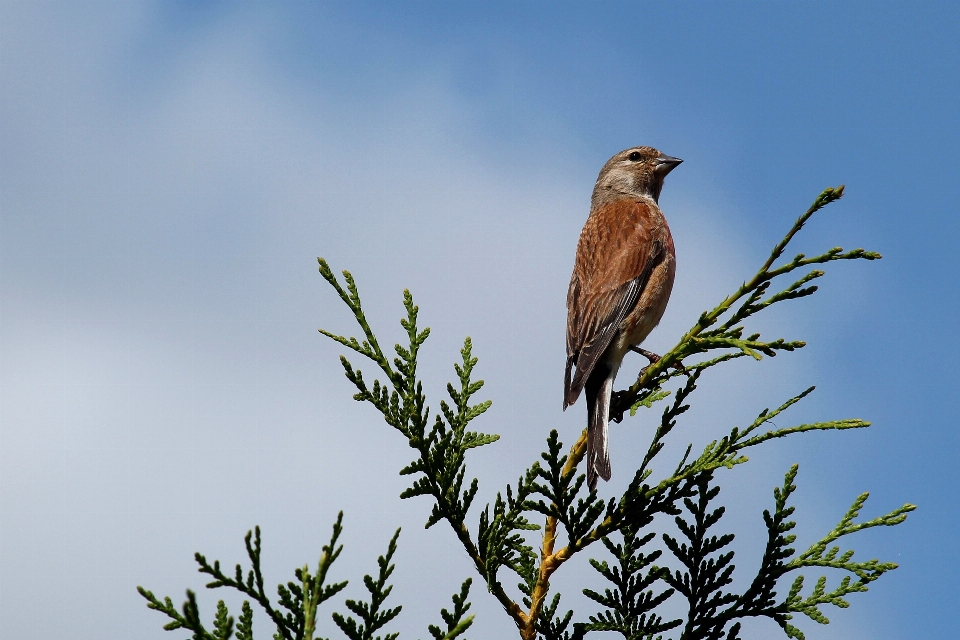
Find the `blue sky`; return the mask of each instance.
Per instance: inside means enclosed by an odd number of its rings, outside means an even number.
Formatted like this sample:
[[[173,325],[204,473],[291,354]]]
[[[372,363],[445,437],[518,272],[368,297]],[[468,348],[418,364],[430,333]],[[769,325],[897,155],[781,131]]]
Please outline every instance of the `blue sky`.
[[[464,335],[472,335],[493,407],[480,425],[503,439],[471,461],[485,502],[535,459],[551,427],[568,442],[583,425],[583,409],[560,412],[566,282],[596,173],[610,155],[634,144],[650,144],[686,162],[669,177],[661,201],[678,244],[678,278],[671,305],[648,346],[664,351],[695,319],[748,276],[823,187],[846,183],[846,197],[820,214],[798,240],[798,251],[861,246],[883,253],[881,262],[834,265],[816,296],[786,307],[757,325],[767,334],[808,341],[805,350],[709,377],[676,445],[701,444],[815,383],[819,390],[785,418],[792,422],[859,416],[875,423],[864,432],[814,435],[776,443],[723,479],[745,572],[757,563],[748,550],[762,535],[761,513],[790,463],[799,462],[799,545],[829,530],[860,491],[872,492],[864,516],[880,515],[908,501],[920,507],[903,526],[854,538],[858,556],[901,563],[825,627],[805,623],[809,638],[947,637],[957,615],[958,452],[957,302],[960,176],[960,8],[946,3],[554,3],[64,3],[1,3],[0,20],[0,636],[169,637],[135,592],[138,583],[176,599],[203,584],[190,560],[197,549],[228,564],[242,559],[242,535],[256,523],[263,528],[269,581],[287,581],[292,567],[314,562],[337,511],[344,508],[347,543],[341,574],[357,586],[397,526],[403,525],[397,571],[401,637],[421,637],[471,567],[442,526],[424,532],[427,501],[399,501],[405,444],[366,407],[352,402],[332,345],[315,330],[352,331],[350,319],[316,272],[316,256],[353,271],[384,343],[399,340],[400,291],[411,288],[433,333],[424,356],[424,377],[436,403]],[[652,428],[650,415],[615,428],[613,492]],[[475,638],[509,637],[512,626],[480,587],[474,590]],[[594,579],[583,561],[565,567],[560,587]],[[215,594],[205,592],[200,600],[211,613]],[[770,637],[758,624],[746,637]],[[571,585],[564,598],[582,605]]]

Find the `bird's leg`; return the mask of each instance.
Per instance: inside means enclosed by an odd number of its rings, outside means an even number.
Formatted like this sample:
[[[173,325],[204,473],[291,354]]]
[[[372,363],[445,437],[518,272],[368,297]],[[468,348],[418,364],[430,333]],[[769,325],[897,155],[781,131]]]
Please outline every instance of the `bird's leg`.
[[[641,371],[641,374],[651,365],[655,364],[661,360],[661,356],[636,346],[631,345],[629,348],[633,351],[638,353],[648,359],[650,364]],[[671,364],[671,367],[686,374],[686,370],[682,363],[676,362]]]
[[[629,348],[633,351],[645,357],[649,360],[650,364],[654,364],[658,362],[661,358],[660,356],[651,352],[636,346],[631,345]]]

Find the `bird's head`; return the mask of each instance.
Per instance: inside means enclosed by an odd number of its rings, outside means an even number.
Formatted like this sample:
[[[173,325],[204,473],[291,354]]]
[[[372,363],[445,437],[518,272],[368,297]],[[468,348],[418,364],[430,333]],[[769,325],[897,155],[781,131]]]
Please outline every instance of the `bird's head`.
[[[601,170],[595,186],[593,197],[595,206],[619,194],[653,197],[654,201],[658,201],[665,176],[683,161],[666,155],[651,147],[640,146],[624,150],[612,157]]]

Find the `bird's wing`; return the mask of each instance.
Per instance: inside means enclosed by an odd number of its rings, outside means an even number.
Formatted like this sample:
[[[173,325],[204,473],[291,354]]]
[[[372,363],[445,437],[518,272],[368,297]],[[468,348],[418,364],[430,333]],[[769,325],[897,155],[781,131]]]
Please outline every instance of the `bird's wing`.
[[[594,212],[587,221],[579,241],[574,270],[568,294],[567,349],[567,366],[565,378],[565,407],[575,402],[590,374],[642,294],[652,269],[663,254],[663,244],[654,232],[652,203],[633,200],[611,203]],[[576,371],[571,378],[571,369],[575,365]]]

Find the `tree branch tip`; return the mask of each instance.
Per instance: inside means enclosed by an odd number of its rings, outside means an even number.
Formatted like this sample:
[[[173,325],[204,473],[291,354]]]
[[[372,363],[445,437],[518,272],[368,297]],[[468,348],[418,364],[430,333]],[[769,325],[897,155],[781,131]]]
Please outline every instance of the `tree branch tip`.
[[[831,198],[834,200],[840,199],[844,194],[845,189],[845,185],[840,185],[836,187],[828,187],[822,192],[821,197],[822,199]]]

